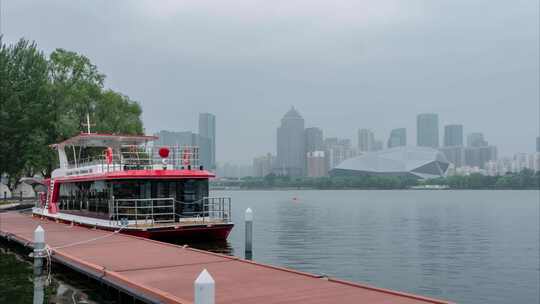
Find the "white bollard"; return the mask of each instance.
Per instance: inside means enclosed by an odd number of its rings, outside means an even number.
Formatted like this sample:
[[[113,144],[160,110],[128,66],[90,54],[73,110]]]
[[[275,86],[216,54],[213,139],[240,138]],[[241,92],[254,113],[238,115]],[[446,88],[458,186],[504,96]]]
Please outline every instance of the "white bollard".
[[[215,282],[209,272],[205,268],[197,278],[194,283],[194,304],[215,304]]]
[[[39,275],[41,274],[43,266],[43,262],[45,245],[45,232],[41,226],[39,226],[35,229],[34,234],[34,248],[33,252],[34,262],[34,274]]]
[[[252,208],[247,208],[245,212],[245,252],[248,253],[252,253],[252,248],[253,228],[253,213],[251,209]]]
[[[43,275],[35,275],[33,279],[34,288],[33,295],[33,304],[43,304],[44,302],[44,296],[45,276]]]

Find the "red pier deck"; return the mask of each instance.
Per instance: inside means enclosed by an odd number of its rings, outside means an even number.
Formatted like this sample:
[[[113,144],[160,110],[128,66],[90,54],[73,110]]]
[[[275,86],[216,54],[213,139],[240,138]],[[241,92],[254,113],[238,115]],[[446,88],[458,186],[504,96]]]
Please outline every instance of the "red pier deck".
[[[17,241],[28,246],[32,246],[33,232],[39,224],[45,229],[46,244],[54,249],[53,259],[76,270],[104,281],[139,298],[150,302],[173,303],[193,303],[193,284],[195,279],[202,270],[206,268],[216,281],[216,304],[232,303],[236,304],[249,303],[265,304],[270,303],[382,303],[450,303],[444,301],[328,278],[323,278],[313,275],[257,263],[236,258],[120,234],[105,237],[109,232],[68,225],[16,213],[0,213],[0,237]],[[68,244],[79,243],[75,245],[62,247]],[[104,237],[90,242],[84,241]]]

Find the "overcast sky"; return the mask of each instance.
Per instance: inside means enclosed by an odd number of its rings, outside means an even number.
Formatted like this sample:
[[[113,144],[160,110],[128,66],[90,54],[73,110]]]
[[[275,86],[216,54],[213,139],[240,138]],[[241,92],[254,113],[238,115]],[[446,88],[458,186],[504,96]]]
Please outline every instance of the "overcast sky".
[[[505,0],[341,0],[323,1],[319,0],[135,1],[44,1],[2,0],[1,30],[9,43],[22,37],[36,41],[47,53],[58,47],[76,51],[89,57],[107,77],[106,86],[125,94],[141,103],[146,133],[152,133],[161,129],[197,131],[198,112],[211,112],[217,116],[217,160],[248,164],[255,155],[275,151],[276,129],[283,114],[294,104],[309,125],[323,128],[325,135],[351,138],[356,145],[357,128],[372,128],[379,139],[386,141],[392,128],[407,127],[409,143],[416,143],[416,113],[435,112],[440,116],[441,143],[443,124],[463,123],[465,133],[482,131],[490,143],[498,146],[500,155],[510,155],[516,152],[532,152],[540,129],[539,64],[539,0]]]

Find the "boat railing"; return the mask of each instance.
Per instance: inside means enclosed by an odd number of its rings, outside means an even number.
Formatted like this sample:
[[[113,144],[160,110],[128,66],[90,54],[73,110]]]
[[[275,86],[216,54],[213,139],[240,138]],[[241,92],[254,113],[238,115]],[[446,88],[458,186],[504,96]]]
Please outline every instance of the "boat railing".
[[[113,199],[112,214],[112,220],[114,220],[121,225],[130,225],[134,224],[136,227],[141,226],[153,226],[156,224],[171,223],[175,223],[175,216],[176,212],[175,208],[176,202],[174,198],[150,198],[148,199]]]
[[[203,223],[207,224],[229,222],[231,221],[231,197],[206,197],[196,201],[190,202],[179,201],[173,198],[124,199],[112,199],[111,214],[111,221],[115,221],[117,225],[133,225],[136,227],[151,227],[162,224],[172,224],[176,222],[185,223]]]
[[[86,158],[75,159],[69,162],[68,167],[70,169],[97,166],[103,172],[109,172],[129,170],[138,170],[162,168],[173,169],[186,169],[191,168],[195,169],[199,167],[199,148],[196,146],[177,146],[171,147],[159,146],[155,146],[147,148],[143,148],[139,146],[134,146],[124,145],[115,153],[108,155],[105,153],[86,157]],[[163,148],[167,148],[170,154],[166,157],[162,157],[159,151]]]
[[[180,222],[184,221],[205,223],[226,222],[231,222],[231,197],[206,197],[193,202],[188,202],[176,201],[178,207],[177,216]]]

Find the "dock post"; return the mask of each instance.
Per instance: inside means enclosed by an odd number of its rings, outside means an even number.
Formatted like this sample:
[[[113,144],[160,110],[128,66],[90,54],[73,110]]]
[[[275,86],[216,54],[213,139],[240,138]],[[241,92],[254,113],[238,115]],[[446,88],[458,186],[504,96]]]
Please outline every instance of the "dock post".
[[[194,304],[215,304],[215,282],[209,272],[205,268],[197,278],[194,283]]]
[[[44,302],[44,293],[45,279],[44,275],[40,274],[38,275],[34,275],[33,280],[33,288],[34,286],[33,295],[33,304],[43,304]]]
[[[33,256],[34,260],[33,279],[33,285],[34,289],[33,294],[33,304],[44,304],[44,291],[45,279],[43,273],[43,265],[45,246],[45,233],[42,227],[38,226],[34,231],[34,244]]]
[[[42,274],[43,262],[45,246],[45,233],[42,227],[38,226],[34,231],[34,248],[33,252],[34,264],[34,275],[40,275]]]
[[[251,259],[252,255],[252,249],[253,227],[253,213],[251,209],[252,208],[247,208],[245,212],[245,251],[246,257],[247,259]]]

